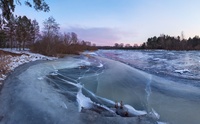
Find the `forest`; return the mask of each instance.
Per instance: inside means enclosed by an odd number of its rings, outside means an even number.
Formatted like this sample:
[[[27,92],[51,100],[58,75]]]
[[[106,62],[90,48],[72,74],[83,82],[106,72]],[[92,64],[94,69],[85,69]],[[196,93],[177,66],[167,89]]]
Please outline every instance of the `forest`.
[[[88,41],[80,40],[75,32],[61,33],[60,33],[59,29],[60,29],[59,25],[53,17],[50,17],[43,22],[43,30],[41,31],[38,23],[36,19],[33,20],[29,19],[25,16],[13,16],[13,14],[7,22],[2,22],[0,27],[0,48],[16,48],[20,50],[25,50],[25,48],[29,48],[32,52],[35,52],[50,56],[57,56],[63,54],[77,54],[82,51],[87,50],[96,50],[96,46],[91,46],[91,43]]]
[[[155,37],[148,38],[146,43],[143,43],[141,46],[141,48],[148,49],[157,49],[174,50],[200,50],[200,37],[198,36],[196,36],[192,38],[185,39],[180,37],[181,36],[176,37],[172,37],[167,35],[160,35],[159,37],[153,36]]]

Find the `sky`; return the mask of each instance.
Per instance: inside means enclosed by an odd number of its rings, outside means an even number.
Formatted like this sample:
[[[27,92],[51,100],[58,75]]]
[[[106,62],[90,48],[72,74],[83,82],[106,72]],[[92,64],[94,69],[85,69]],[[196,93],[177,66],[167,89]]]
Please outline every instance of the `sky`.
[[[66,32],[75,32],[78,36],[80,40],[89,41],[97,45],[102,46],[112,46],[116,43],[121,43],[128,44],[132,45],[137,44],[139,45],[147,41],[148,38],[155,36],[160,36],[160,34],[164,34],[172,36],[180,36],[182,31],[185,38],[192,37],[200,34],[200,0],[45,0],[50,8],[50,12],[38,12],[33,9],[28,7],[24,5],[17,5],[14,14],[23,16],[24,15],[31,19],[36,19],[39,23],[42,31],[43,26],[43,22],[50,16],[54,17],[57,23],[59,23],[61,33]]]

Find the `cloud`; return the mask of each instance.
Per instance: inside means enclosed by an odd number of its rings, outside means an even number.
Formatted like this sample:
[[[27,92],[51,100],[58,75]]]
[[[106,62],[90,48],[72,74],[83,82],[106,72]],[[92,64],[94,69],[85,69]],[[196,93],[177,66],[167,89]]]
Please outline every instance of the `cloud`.
[[[75,32],[77,34],[80,39],[87,41],[89,41],[96,44],[97,45],[102,45],[100,46],[109,45],[114,45],[114,43],[119,42],[123,40],[123,37],[125,37],[129,35],[130,37],[130,33],[128,32],[121,31],[117,29],[113,28],[98,27],[90,28],[77,27],[79,26],[75,27],[70,27],[62,29],[63,32]]]

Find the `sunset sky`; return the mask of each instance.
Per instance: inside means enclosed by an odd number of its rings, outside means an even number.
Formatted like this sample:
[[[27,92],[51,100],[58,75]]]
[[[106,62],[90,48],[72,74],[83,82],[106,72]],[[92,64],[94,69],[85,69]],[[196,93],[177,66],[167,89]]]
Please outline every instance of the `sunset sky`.
[[[164,34],[175,36],[181,35],[181,33],[183,30],[185,38],[192,37],[196,35],[200,35],[200,0],[58,0],[44,0],[49,4],[50,8],[50,12],[47,13],[43,12],[38,12],[24,5],[17,6],[15,12],[16,15],[26,15],[28,18],[35,19],[40,23],[41,31],[42,29],[42,24],[44,20],[51,16],[53,16],[60,25],[61,29],[61,32],[73,32],[77,33],[80,39],[87,40],[98,45],[114,45],[114,43],[121,43],[134,45],[135,43],[140,44],[147,41],[147,38]]]

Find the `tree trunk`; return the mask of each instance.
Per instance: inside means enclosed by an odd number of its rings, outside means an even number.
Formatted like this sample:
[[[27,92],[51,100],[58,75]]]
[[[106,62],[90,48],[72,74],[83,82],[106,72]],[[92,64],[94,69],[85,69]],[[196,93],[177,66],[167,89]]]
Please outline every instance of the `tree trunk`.
[[[22,45],[24,51],[25,49],[25,41],[23,41],[23,47]]]
[[[13,39],[11,38],[10,42],[12,43],[10,45],[12,51],[13,45]]]

